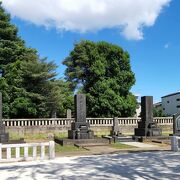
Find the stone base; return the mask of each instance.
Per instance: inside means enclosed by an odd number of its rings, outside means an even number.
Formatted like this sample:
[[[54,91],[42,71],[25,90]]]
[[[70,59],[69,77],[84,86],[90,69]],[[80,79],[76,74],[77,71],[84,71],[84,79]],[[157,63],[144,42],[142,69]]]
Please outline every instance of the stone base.
[[[123,136],[121,131],[116,131],[116,132],[112,130],[110,132],[111,137],[112,136]]]
[[[145,128],[135,128],[135,133],[134,131],[136,137],[137,136],[161,136],[162,134],[162,129],[158,128],[156,128],[148,129],[146,132]]]
[[[150,136],[152,137],[148,136],[150,137],[144,136],[132,136],[132,139],[139,142],[150,142],[161,143],[170,144],[171,138],[171,136]]]
[[[4,134],[0,134],[0,143],[5,143],[9,141],[9,133],[2,133]]]
[[[83,129],[89,129],[90,127],[89,123],[85,122],[72,122],[71,125],[71,129],[74,130],[85,128]]]
[[[175,132],[176,133],[172,135],[176,136],[180,136],[180,132]]]
[[[73,145],[80,144],[96,144],[103,143],[107,145],[111,143],[109,140],[109,139],[102,138],[86,139],[63,139],[55,137],[54,140],[55,142],[63,146]]]
[[[68,130],[68,138],[71,139],[93,139],[94,137],[94,132],[90,130],[84,131],[70,130]]]

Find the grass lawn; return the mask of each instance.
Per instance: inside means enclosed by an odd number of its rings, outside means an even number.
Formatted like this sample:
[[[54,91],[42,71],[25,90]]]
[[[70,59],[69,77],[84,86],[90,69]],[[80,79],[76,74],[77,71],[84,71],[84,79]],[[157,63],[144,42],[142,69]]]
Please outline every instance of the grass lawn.
[[[67,152],[80,151],[87,151],[85,149],[76,147],[77,146],[62,146],[56,143],[55,146],[55,152]]]

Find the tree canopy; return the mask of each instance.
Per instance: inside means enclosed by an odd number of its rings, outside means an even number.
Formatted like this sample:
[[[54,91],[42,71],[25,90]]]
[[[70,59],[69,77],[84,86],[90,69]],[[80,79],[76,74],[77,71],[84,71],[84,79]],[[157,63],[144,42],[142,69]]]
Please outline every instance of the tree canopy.
[[[97,42],[87,41],[85,40],[75,44],[74,49],[70,53],[70,54],[62,63],[67,66],[65,73],[66,79],[71,85],[71,89],[75,91],[81,91],[87,95],[87,101],[88,115],[92,117],[110,117],[115,116],[122,117],[133,116],[135,112],[136,106],[136,100],[135,96],[130,93],[130,89],[135,83],[135,76],[131,69],[130,62],[130,58],[129,54],[120,47],[116,45],[110,44],[106,42]]]
[[[56,80],[56,66],[53,61],[49,61],[44,58],[40,58],[36,50],[25,46],[25,42],[18,36],[18,30],[15,26],[10,23],[10,16],[5,12],[0,2],[0,69],[1,73],[0,82],[0,90],[3,95],[3,117],[10,118],[14,118],[51,117],[55,113],[56,113],[64,117],[66,108],[72,108],[72,104],[73,94],[69,88],[69,84],[61,80]]]

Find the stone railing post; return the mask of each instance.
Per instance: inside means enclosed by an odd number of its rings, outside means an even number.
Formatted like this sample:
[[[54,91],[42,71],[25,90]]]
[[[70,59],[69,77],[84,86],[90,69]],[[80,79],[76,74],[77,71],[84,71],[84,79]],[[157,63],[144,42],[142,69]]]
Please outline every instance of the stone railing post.
[[[180,138],[179,138],[176,136],[172,136],[171,139],[171,150],[175,152],[177,152],[179,148],[178,145],[179,145],[178,140],[180,140]]]
[[[33,154],[32,155],[34,161],[37,157],[37,146],[33,146]]]
[[[42,161],[45,157],[45,146],[46,145],[42,144],[41,143],[40,150],[41,155],[40,156],[40,157]]]
[[[6,154],[6,156],[8,160],[11,159],[11,147],[7,147]]]
[[[15,150],[16,148],[16,157],[15,155],[16,159],[20,158],[20,147],[16,147]]]
[[[49,159],[54,159],[55,157],[55,142],[54,141],[50,141],[49,144]]]

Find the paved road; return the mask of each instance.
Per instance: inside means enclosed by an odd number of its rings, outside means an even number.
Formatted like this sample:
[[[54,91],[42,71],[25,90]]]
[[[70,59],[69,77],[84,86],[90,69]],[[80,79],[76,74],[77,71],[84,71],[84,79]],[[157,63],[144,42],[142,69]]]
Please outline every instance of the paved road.
[[[79,180],[92,179],[122,179],[151,180],[153,179],[158,180],[162,179],[165,180],[180,180],[180,153],[169,152],[165,151],[160,152],[153,152],[133,153],[129,153],[106,155],[91,156],[77,157],[65,157],[57,158],[53,160],[49,161],[24,162],[16,163],[4,164],[0,164],[0,180],[11,180],[20,179],[27,180],[31,179],[35,180],[48,179],[60,179],[64,180],[66,179],[71,180],[75,179]]]

